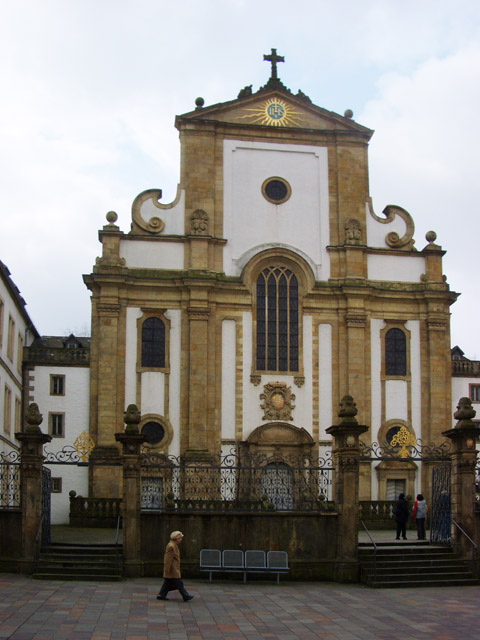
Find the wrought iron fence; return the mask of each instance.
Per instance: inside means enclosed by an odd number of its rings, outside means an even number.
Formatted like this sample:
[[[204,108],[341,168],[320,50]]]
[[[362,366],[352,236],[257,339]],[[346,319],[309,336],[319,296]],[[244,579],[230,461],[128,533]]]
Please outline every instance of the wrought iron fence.
[[[370,444],[360,441],[360,455],[361,459],[375,459],[380,460],[409,459],[421,461],[445,461],[450,460],[450,454],[452,450],[451,441],[444,441],[438,445],[434,443],[423,444],[420,438],[413,438],[410,442],[400,443],[392,445],[384,445],[374,442]]]
[[[307,456],[271,456],[233,451],[223,456],[213,456],[203,462],[191,461],[183,457],[166,456],[145,452],[142,457],[142,485],[141,510],[210,511],[316,511],[334,510],[333,504],[328,500],[332,481],[332,461],[330,451],[322,458],[314,458]]]
[[[21,480],[20,457],[18,451],[12,451],[7,453],[0,453],[0,509],[4,510],[21,508]]]

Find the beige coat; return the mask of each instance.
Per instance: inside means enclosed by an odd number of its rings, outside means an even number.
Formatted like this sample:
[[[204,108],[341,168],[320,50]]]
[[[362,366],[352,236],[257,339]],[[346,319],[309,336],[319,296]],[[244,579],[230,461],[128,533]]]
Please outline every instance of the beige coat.
[[[164,563],[163,578],[181,578],[180,567],[180,552],[178,546],[172,539],[167,545],[164,557]]]

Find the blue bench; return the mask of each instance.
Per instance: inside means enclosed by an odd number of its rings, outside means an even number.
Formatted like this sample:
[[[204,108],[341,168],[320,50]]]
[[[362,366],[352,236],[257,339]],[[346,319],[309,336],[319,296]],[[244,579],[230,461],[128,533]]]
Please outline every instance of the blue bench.
[[[270,551],[266,554],[261,550],[247,550],[245,553],[241,550],[226,550],[222,551],[215,549],[202,549],[200,552],[200,571],[209,573],[209,581],[211,582],[213,573],[243,573],[243,582],[245,583],[248,574],[274,574],[277,578],[277,585],[279,582],[280,574],[286,574],[289,570],[287,552],[281,551]]]

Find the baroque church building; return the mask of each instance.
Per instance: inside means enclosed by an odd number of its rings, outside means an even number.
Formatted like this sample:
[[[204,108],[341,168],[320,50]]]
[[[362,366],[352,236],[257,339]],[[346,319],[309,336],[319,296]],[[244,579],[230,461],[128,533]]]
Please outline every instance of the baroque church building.
[[[327,429],[338,422],[338,407],[343,395],[354,397],[360,423],[369,426],[362,440],[386,446],[399,431],[423,442],[440,442],[452,422],[449,308],[458,295],[450,291],[442,270],[443,251],[430,230],[424,248],[414,248],[414,220],[401,206],[390,205],[376,215],[369,193],[368,144],[373,131],[355,122],[349,110],[342,116],[314,105],[303,92],[293,93],[278,78],[277,63],[284,60],[272,49],[270,80],[257,91],[245,86],[235,100],[208,106],[198,97],[195,109],[176,118],[181,147],[180,181],[174,202],[161,204],[161,189],[149,189],[134,198],[130,231],[121,230],[112,211],[99,235],[103,251],[85,282],[92,295],[92,328],[90,362],[90,434],[95,444],[88,470],[91,497],[121,497],[121,467],[107,464],[120,455],[114,434],[122,430],[124,410],[135,403],[141,414],[140,430],[146,435],[149,450],[189,460],[204,460],[235,448],[267,454],[325,456],[332,446]],[[411,494],[428,489],[427,463],[385,460],[361,464],[360,499],[391,499],[401,490]]]

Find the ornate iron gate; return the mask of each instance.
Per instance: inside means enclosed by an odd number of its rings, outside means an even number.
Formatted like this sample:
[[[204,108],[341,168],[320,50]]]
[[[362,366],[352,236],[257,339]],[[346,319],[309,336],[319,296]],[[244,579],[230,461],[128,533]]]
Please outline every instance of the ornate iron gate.
[[[436,467],[432,469],[432,487],[430,521],[430,542],[449,544],[451,540],[451,464],[447,464]]]

